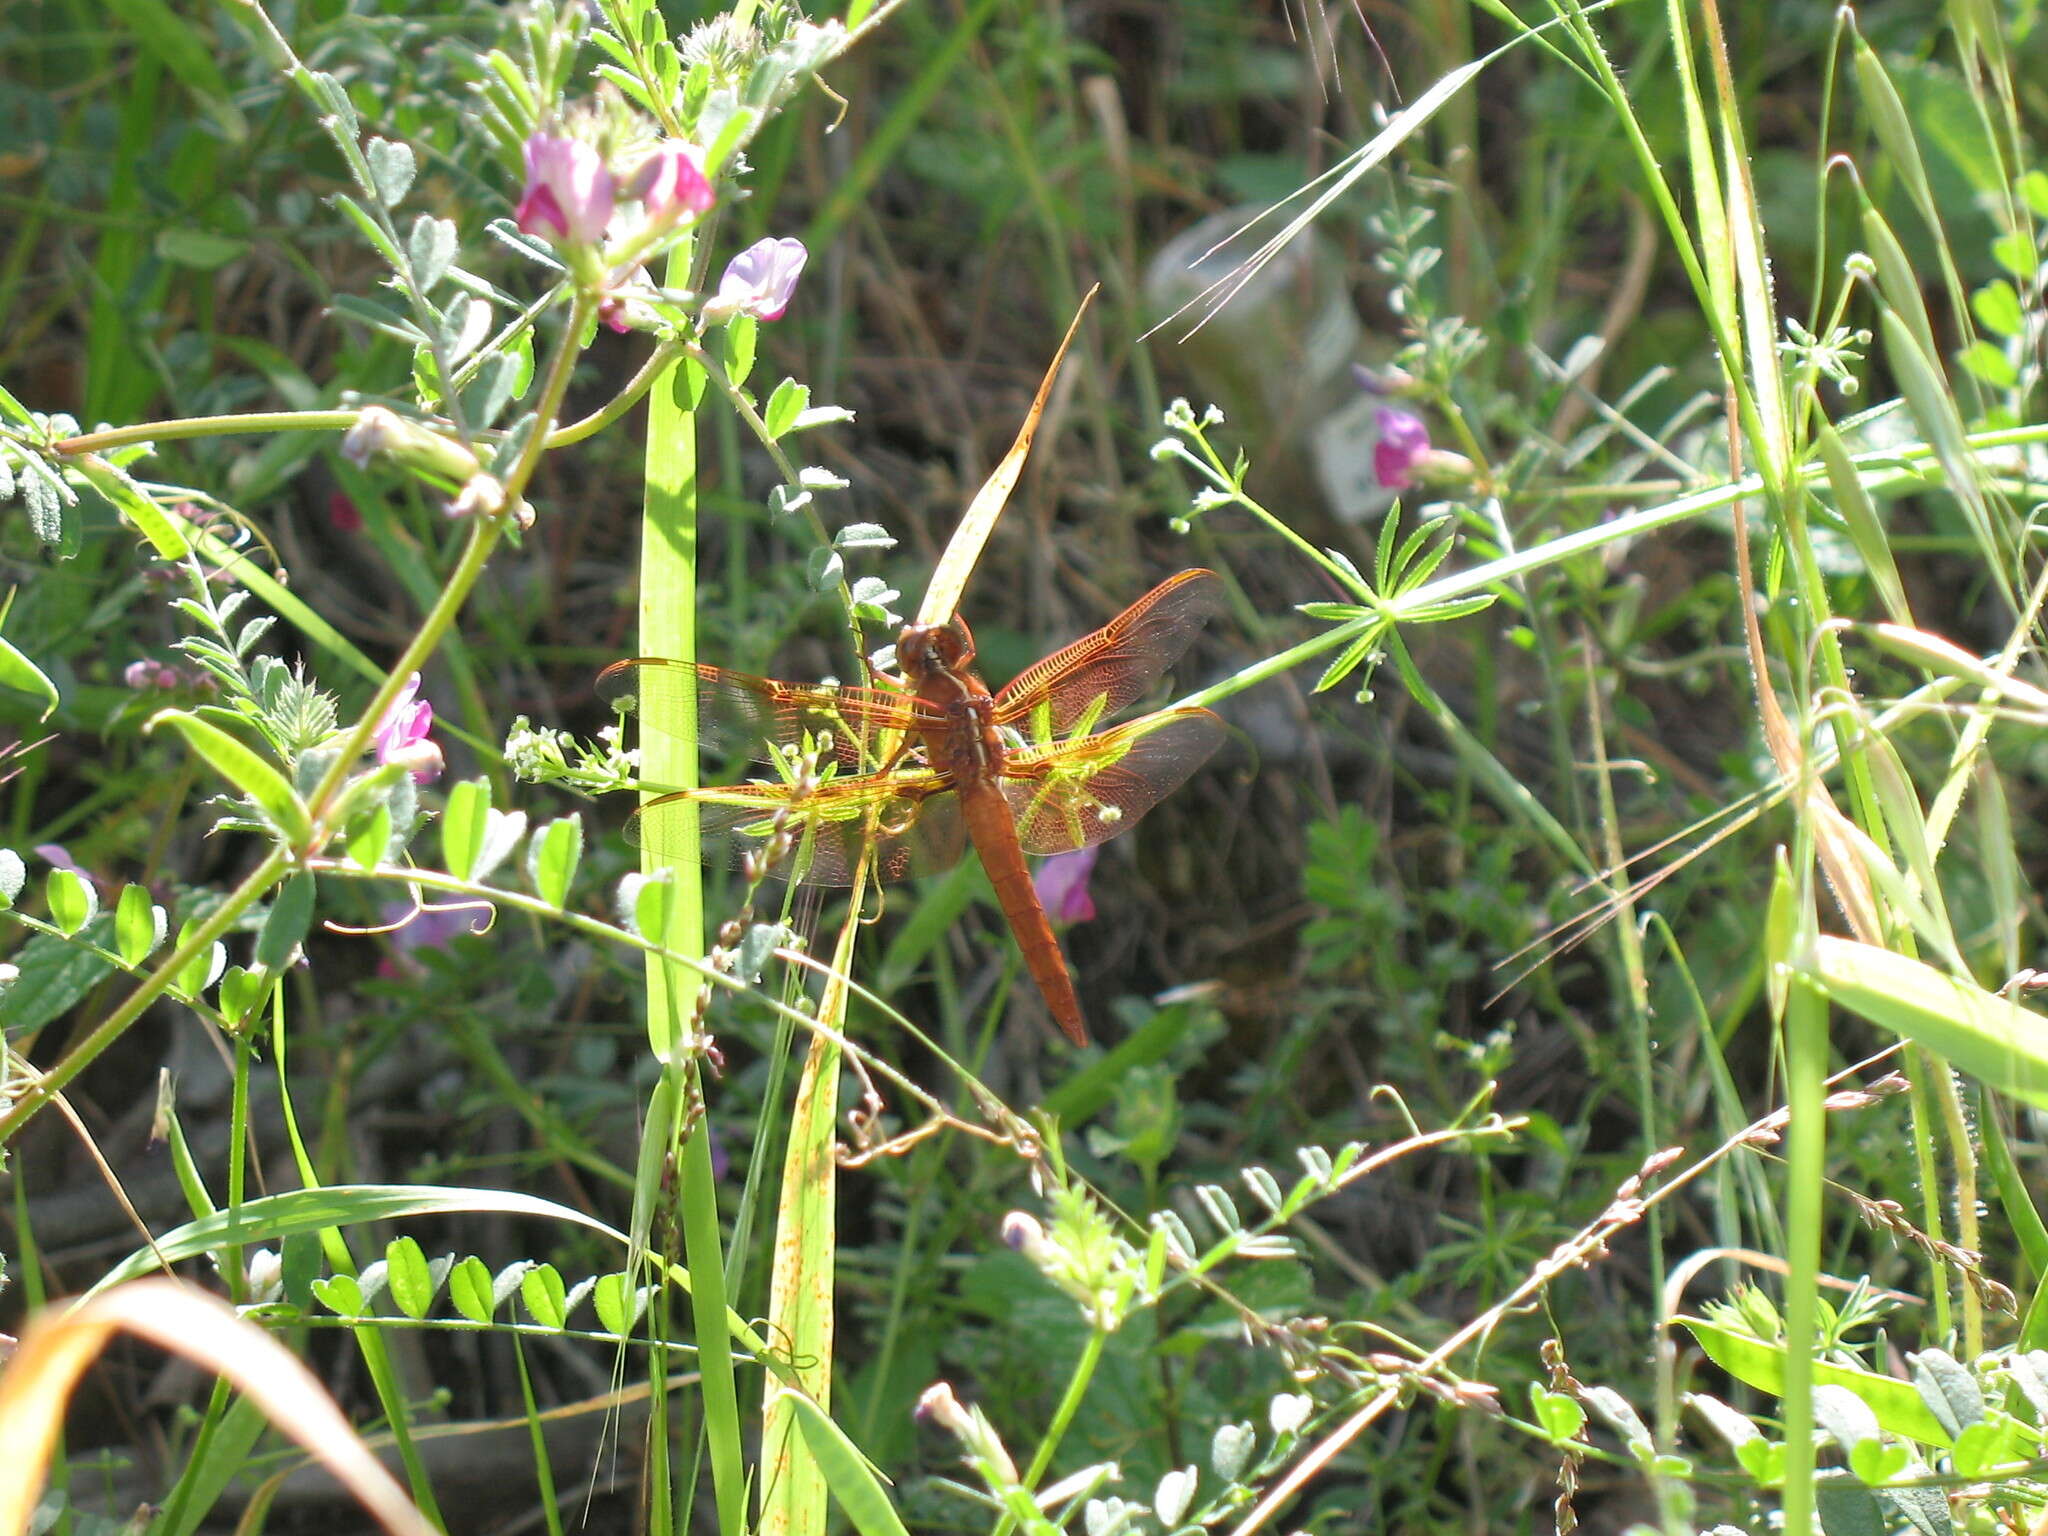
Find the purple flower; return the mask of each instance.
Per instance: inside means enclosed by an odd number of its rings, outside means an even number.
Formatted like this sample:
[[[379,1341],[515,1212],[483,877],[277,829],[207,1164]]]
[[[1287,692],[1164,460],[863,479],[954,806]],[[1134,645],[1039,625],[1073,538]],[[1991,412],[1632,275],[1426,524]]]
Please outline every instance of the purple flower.
[[[520,231],[561,243],[596,244],[603,239],[617,200],[614,178],[596,148],[572,138],[535,133],[524,145],[526,185],[514,217]]]
[[[1380,406],[1374,412],[1378,437],[1373,453],[1375,474],[1382,487],[1398,491],[1412,486],[1416,469],[1431,451],[1427,426],[1418,415],[1398,407]]]
[[[433,719],[431,702],[416,697],[421,679],[415,672],[397,696],[373,735],[372,741],[379,764],[401,763],[409,768],[416,783],[425,784],[438,777],[443,767],[442,751],[429,737]]]
[[[696,150],[673,142],[660,147],[639,166],[626,186],[626,195],[641,202],[650,223],[669,224],[687,215],[700,215],[711,210],[716,200],[715,190],[705,176]]]
[[[801,240],[793,238],[763,239],[732,258],[721,277],[718,293],[705,307],[706,322],[718,323],[743,313],[764,321],[778,320],[787,309],[809,253]]]
[[[1094,919],[1096,911],[1089,888],[1089,880],[1100,850],[1099,845],[1050,856],[1041,862],[1034,874],[1034,887],[1050,919],[1057,923],[1076,923]]]

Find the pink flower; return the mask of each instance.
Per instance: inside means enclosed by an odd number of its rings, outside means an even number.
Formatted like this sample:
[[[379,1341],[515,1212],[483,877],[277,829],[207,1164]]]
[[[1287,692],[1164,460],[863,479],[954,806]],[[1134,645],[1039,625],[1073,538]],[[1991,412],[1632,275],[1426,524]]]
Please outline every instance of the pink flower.
[[[526,187],[514,215],[519,230],[560,243],[595,244],[602,240],[613,213],[616,195],[614,178],[595,147],[567,137],[535,134],[525,142]]]
[[[1088,883],[1100,849],[1097,845],[1069,852],[1052,855],[1039,864],[1033,878],[1038,896],[1050,919],[1057,923],[1076,923],[1094,919],[1096,912]]]
[[[429,737],[433,719],[431,702],[416,697],[421,678],[415,673],[396,697],[373,736],[372,742],[379,764],[399,763],[409,767],[416,783],[425,784],[438,777],[443,767],[442,751]]]
[[[124,684],[135,691],[177,689],[184,681],[182,674],[169,664],[150,659],[141,659],[129,664],[122,673]]]
[[[763,239],[735,256],[724,269],[717,294],[704,308],[706,322],[719,323],[743,312],[765,322],[779,319],[788,307],[808,255],[805,245],[796,238]]]
[[[1373,455],[1375,475],[1382,486],[1394,490],[1406,489],[1413,484],[1416,469],[1431,451],[1427,425],[1414,413],[1397,407],[1381,406],[1374,413],[1378,436]]]
[[[327,512],[329,523],[337,532],[348,535],[360,532],[364,525],[363,515],[351,498],[339,490],[329,494]]]
[[[714,189],[703,173],[696,150],[687,146],[670,142],[658,149],[636,169],[626,188],[626,196],[640,201],[650,223],[665,224],[710,211],[716,200]]]

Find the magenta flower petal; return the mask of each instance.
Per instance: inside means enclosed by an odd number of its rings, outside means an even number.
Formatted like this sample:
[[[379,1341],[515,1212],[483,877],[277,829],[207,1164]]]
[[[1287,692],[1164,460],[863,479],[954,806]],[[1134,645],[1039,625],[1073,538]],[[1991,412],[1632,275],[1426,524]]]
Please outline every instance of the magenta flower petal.
[[[640,200],[650,221],[664,223],[708,212],[717,201],[714,189],[704,174],[695,150],[681,144],[665,144],[639,166],[627,187],[627,195]]]
[[[420,684],[419,674],[413,674],[394,701],[373,735],[372,742],[379,764],[401,763],[409,767],[416,782],[424,784],[439,776],[443,766],[441,750],[429,737],[433,720],[431,702],[416,698]]]
[[[1397,407],[1381,406],[1374,413],[1378,436],[1374,449],[1374,473],[1383,487],[1395,490],[1405,489],[1414,483],[1414,471],[1431,450],[1427,425],[1414,413]]]
[[[561,242],[593,245],[602,240],[615,208],[616,192],[615,180],[595,147],[566,137],[535,133],[524,145],[526,184],[514,217],[522,232]]]
[[[1088,884],[1099,852],[1098,845],[1050,856],[1040,863],[1032,878],[1040,900],[1052,922],[1065,924],[1088,921],[1095,917],[1096,910]]]

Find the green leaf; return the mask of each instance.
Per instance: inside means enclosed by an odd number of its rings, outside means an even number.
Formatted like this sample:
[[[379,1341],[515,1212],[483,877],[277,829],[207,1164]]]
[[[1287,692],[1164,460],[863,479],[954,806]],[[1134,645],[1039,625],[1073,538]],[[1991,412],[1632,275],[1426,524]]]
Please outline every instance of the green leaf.
[[[646,1292],[632,1285],[630,1276],[623,1272],[614,1272],[598,1277],[592,1291],[593,1305],[602,1328],[622,1339],[628,1337],[644,1306]]]
[[[64,868],[53,868],[46,881],[46,898],[53,923],[66,936],[75,935],[90,921],[97,911],[97,896],[93,888],[74,871]]]
[[[1815,420],[1813,443],[1821,456],[1836,508],[1890,616],[1904,624],[1911,621],[1902,581],[1883,527],[1861,478],[1838,434],[1826,420]]]
[[[390,843],[392,824],[389,803],[380,803],[368,814],[357,818],[348,833],[346,847],[349,859],[365,872],[374,869],[381,860]]]
[[[1813,975],[1833,1001],[1870,1021],[1925,1046],[1957,1068],[2037,1108],[2048,1108],[2048,1020],[2008,999],[1952,977],[1921,962],[1874,946],[1823,934],[1816,943]]]
[[[403,263],[397,246],[384,229],[370,213],[346,194],[337,193],[331,199],[332,204],[352,222],[370,245],[381,255],[393,270],[401,269]]]
[[[885,1490],[879,1473],[828,1414],[807,1396],[791,1390],[780,1394],[795,1418],[825,1486],[861,1536],[909,1536]]]
[[[2024,231],[2011,231],[1993,240],[1990,250],[1993,259],[2013,276],[2023,282],[2031,282],[2039,266],[2038,256],[2030,237]]]
[[[164,261],[201,270],[213,270],[248,252],[249,242],[244,239],[198,228],[174,227],[160,231],[153,242],[156,255]]]
[[[450,1272],[448,1283],[451,1300],[459,1312],[468,1320],[479,1325],[488,1325],[496,1305],[490,1270],[478,1257],[471,1255],[458,1262]]]
[[[36,1029],[69,1011],[113,969],[111,962],[74,941],[51,934],[38,934],[10,957],[20,973],[0,997],[0,1026],[10,1031]],[[104,942],[112,920],[103,917],[81,936],[86,942]]]
[[[19,854],[10,849],[0,848],[0,907],[11,907],[24,887],[26,879],[26,867]]]
[[[461,880],[469,880],[483,850],[488,829],[488,813],[490,809],[490,786],[486,780],[475,779],[457,783],[449,793],[442,821],[442,846],[446,872]]]
[[[1987,283],[1972,295],[1971,308],[1980,323],[1997,334],[2009,337],[2017,335],[2023,330],[2024,318],[2018,295],[2010,281],[2000,278]]]
[[[256,942],[255,957],[260,967],[279,972],[288,964],[310,928],[315,904],[315,880],[312,874],[302,871],[290,875],[279,889]]]
[[[1976,378],[1995,389],[2003,390],[2012,388],[2018,381],[2018,369],[2001,348],[1988,341],[1977,340],[1957,353],[1957,362]]]
[[[353,1276],[339,1274],[316,1280],[312,1287],[313,1295],[320,1303],[338,1316],[351,1317],[363,1315],[364,1300],[360,1285]]]
[[[409,1236],[401,1236],[391,1241],[386,1250],[387,1281],[394,1304],[407,1316],[417,1321],[425,1318],[432,1306],[436,1287],[427,1261],[417,1241]]]
[[[183,559],[190,549],[181,523],[166,512],[140,490],[126,474],[96,454],[87,453],[74,457],[71,465],[102,496],[133,523],[150,543],[159,557],[165,560]]]
[[[183,995],[190,998],[198,998],[222,974],[226,963],[225,945],[216,940],[204,951],[192,957],[184,966],[174,984]],[[201,919],[195,917],[186,921],[181,927],[177,948],[182,948],[192,931],[199,926]]]
[[[669,911],[674,898],[674,883],[668,870],[640,880],[632,893],[630,913],[633,931],[655,943],[660,943],[669,930]]]
[[[833,537],[833,547],[842,550],[861,549],[865,548],[886,549],[894,547],[898,541],[881,524],[867,523],[853,523],[840,528]]]
[[[530,1315],[543,1327],[559,1330],[566,1325],[565,1290],[561,1276],[553,1265],[542,1263],[528,1270],[521,1278],[520,1293]]]
[[[558,908],[564,907],[584,847],[580,815],[572,814],[549,823],[530,843],[528,851],[528,874],[536,892],[545,903]]]
[[[1561,1444],[1575,1438],[1586,1422],[1586,1415],[1580,1404],[1568,1394],[1552,1391],[1539,1383],[1531,1387],[1532,1402],[1537,1420],[1553,1443]]]
[[[754,366],[758,339],[758,322],[750,315],[737,315],[729,322],[723,332],[723,358],[729,383],[735,388],[742,386]]]
[[[310,814],[281,773],[253,749],[214,725],[186,711],[168,710],[157,713],[144,728],[149,732],[166,723],[175,728],[193,750],[255,804],[291,847],[303,850],[311,835]]]
[[[58,691],[46,674],[4,638],[0,638],[0,685],[38,697],[46,702],[38,720],[47,720],[61,702]]]
[[[812,591],[821,593],[830,591],[842,584],[845,576],[844,560],[837,551],[828,547],[813,548],[806,557],[805,580]]]
[[[1947,1447],[1952,1437],[1908,1382],[1817,1360],[1813,1365],[1815,1383],[1844,1387],[1863,1402],[1885,1430],[1925,1444]],[[1764,1392],[1782,1396],[1784,1353],[1782,1345],[1766,1343],[1687,1315],[1675,1319],[1691,1332],[1711,1360],[1739,1380]]]
[[[459,250],[458,232],[452,221],[422,214],[414,222],[408,240],[408,254],[417,291],[422,298],[427,297],[447,274],[454,262]]]
[[[771,441],[779,439],[791,430],[800,414],[808,408],[810,395],[807,387],[790,378],[785,378],[774,389],[763,411],[763,418],[766,434]]]
[[[394,206],[403,199],[413,183],[416,173],[416,158],[410,145],[373,136],[364,147],[376,196],[387,208]]]
[[[219,990],[220,1011],[231,1025],[239,1025],[250,1019],[263,1005],[274,983],[274,978],[270,973],[232,965],[221,975]]]
[[[128,884],[117,901],[115,920],[116,950],[129,965],[134,966],[158,947],[166,936],[167,914],[164,908],[154,903],[147,888],[137,884]]]

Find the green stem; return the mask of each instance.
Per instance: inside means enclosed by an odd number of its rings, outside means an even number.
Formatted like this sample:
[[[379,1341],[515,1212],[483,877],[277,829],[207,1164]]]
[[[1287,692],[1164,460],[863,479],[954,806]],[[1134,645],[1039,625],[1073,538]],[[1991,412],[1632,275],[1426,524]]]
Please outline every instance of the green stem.
[[[131,1026],[195,957],[204,954],[283,874],[289,863],[286,851],[274,847],[240,884],[112,1013],[74,1046],[63,1059],[31,1084],[24,1094],[0,1119],[0,1146],[4,1144]]]
[[[1050,1466],[1059,1444],[1075,1418],[1101,1361],[1110,1334],[1099,1326],[1091,1329],[1060,1402],[1050,1422],[1046,1433],[1021,1481],[1026,1490],[1035,1489]],[[992,1529],[991,1536],[1006,1536],[1015,1526],[1007,1511]]]
[[[51,446],[56,453],[69,456],[155,442],[250,433],[270,433],[292,431],[345,431],[355,425],[361,413],[355,410],[309,410],[295,411],[236,413],[106,428],[57,441]]]

